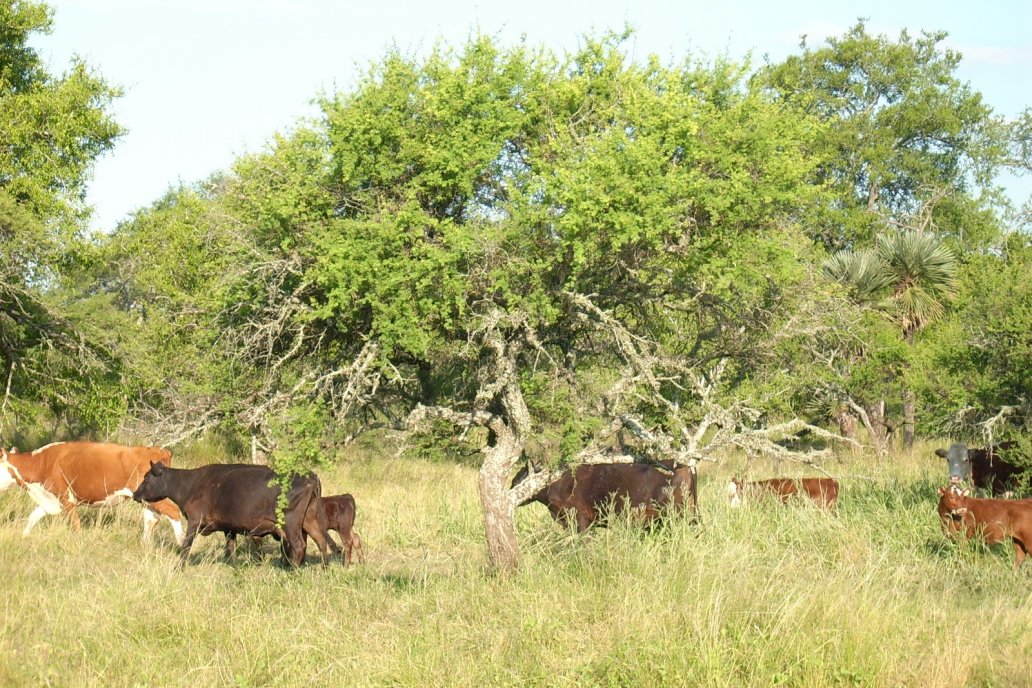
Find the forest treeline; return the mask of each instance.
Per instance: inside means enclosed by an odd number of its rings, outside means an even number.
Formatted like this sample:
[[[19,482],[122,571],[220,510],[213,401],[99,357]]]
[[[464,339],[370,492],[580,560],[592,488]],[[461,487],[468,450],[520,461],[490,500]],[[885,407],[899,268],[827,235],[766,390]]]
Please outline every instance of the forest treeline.
[[[998,113],[956,75],[962,56],[944,45],[945,33],[874,35],[863,22],[821,45],[806,44],[783,62],[631,59],[625,31],[588,38],[571,54],[474,35],[463,46],[438,45],[425,56],[390,48],[349,90],[320,97],[318,117],[272,135],[266,147],[199,183],[179,186],[102,234],[89,234],[84,196],[93,161],[116,146],[121,130],[109,111],[120,92],[82,62],[52,75],[27,41],[50,27],[51,13],[42,3],[2,0],[0,43],[0,439],[5,444],[47,439],[119,437],[171,445],[209,433],[229,433],[282,469],[315,465],[366,429],[422,428],[431,442],[484,446],[483,498],[500,498],[513,463],[526,454],[554,463],[582,459],[631,433],[642,449],[702,458],[730,449],[778,452],[778,440],[800,428],[834,432],[883,454],[891,443],[939,435],[976,442],[1022,435],[1032,412],[1032,242],[1029,207],[1012,207],[999,184],[1000,174],[1032,170],[1032,112]]]

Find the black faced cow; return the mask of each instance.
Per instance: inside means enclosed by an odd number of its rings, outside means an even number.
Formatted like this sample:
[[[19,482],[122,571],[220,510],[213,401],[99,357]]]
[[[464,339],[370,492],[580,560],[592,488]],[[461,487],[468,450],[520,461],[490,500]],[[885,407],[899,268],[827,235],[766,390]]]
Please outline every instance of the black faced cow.
[[[519,504],[521,506],[536,501],[546,505],[556,521],[566,526],[572,512],[578,531],[582,532],[593,525],[604,525],[610,505],[613,513],[631,511],[639,515],[644,523],[651,523],[659,518],[665,506],[680,511],[686,504],[694,517],[697,507],[696,468],[685,464],[671,464],[672,471],[653,465],[634,463],[605,463],[601,464],[583,464],[564,472],[560,477]],[[529,476],[530,466],[523,466],[511,484],[516,486]]]
[[[985,448],[969,449],[963,443],[955,443],[947,449],[937,449],[934,454],[947,459],[951,484],[955,485],[964,480],[969,480],[978,488],[985,490],[990,494],[1001,494],[1013,488],[1013,479],[1029,467],[1019,465],[1003,457],[1016,455],[1019,445],[1011,440]]]
[[[276,510],[280,490],[274,472],[266,466],[246,464],[213,464],[194,469],[172,469],[159,462],[152,465],[133,495],[134,500],[148,502],[168,498],[178,506],[189,522],[178,565],[184,566],[196,534],[208,535],[214,532],[224,532],[229,540],[234,541],[237,534],[256,536],[272,535],[282,542],[284,557],[294,568],[303,562],[306,548],[306,536],[311,536],[320,549],[324,564],[328,562],[326,520],[321,499],[321,483],[316,475],[294,476],[288,493],[283,526],[277,525]]]

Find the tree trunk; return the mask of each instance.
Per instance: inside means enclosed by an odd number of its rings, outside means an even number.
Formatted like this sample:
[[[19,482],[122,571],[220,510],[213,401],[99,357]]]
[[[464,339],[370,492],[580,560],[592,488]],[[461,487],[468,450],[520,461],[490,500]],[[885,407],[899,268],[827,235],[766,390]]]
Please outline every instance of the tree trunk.
[[[843,408],[840,408],[834,416],[842,436],[850,440],[857,441],[857,433],[858,421],[857,417]],[[852,451],[855,455],[859,450],[859,444],[853,444]]]
[[[257,430],[252,428],[251,441],[251,463],[258,465],[268,465],[268,458],[265,452],[260,447],[257,437]]]
[[[479,488],[483,513],[489,561],[492,569],[499,571],[514,571],[519,565],[519,551],[515,526],[515,506],[510,498],[507,484],[520,453],[512,432],[503,432],[497,443],[487,451],[479,473]]]
[[[908,452],[912,451],[915,437],[916,403],[916,393],[908,386],[904,388],[903,395],[904,426],[903,431],[903,443],[904,449]]]
[[[870,424],[867,431],[872,435],[871,440],[880,455],[887,449],[887,428],[885,420],[885,400],[879,400],[867,408],[867,412],[870,418]]]

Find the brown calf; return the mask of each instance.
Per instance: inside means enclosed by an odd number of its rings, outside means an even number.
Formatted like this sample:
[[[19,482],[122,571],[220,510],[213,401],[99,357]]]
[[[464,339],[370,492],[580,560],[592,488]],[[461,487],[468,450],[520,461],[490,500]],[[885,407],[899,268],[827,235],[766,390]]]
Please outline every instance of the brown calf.
[[[970,497],[968,489],[960,492],[951,487],[938,489],[939,497],[938,512],[944,532],[949,536],[961,534],[968,538],[979,537],[989,544],[997,544],[1010,540],[1014,548],[1015,557],[1013,566],[1015,570],[1022,564],[1032,545],[1032,500],[979,499]]]
[[[837,481],[831,478],[811,478],[793,479],[779,478],[747,482],[733,477],[728,486],[727,491],[732,507],[737,507],[742,503],[745,493],[749,492],[772,495],[785,504],[792,495],[803,495],[809,498],[822,508],[835,509],[839,492],[839,485]]]
[[[327,521],[327,530],[335,530],[341,538],[343,564],[346,565],[351,561],[353,548],[360,563],[364,563],[365,559],[359,534],[353,529],[356,513],[356,502],[351,494],[324,496],[322,500],[325,509]]]

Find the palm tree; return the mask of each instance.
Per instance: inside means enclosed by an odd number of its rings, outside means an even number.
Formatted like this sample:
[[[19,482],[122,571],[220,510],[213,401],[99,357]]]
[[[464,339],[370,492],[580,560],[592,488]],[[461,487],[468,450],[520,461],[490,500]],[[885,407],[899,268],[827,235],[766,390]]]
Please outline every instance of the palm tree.
[[[901,335],[908,345],[913,345],[915,332],[944,314],[946,302],[953,297],[956,280],[956,263],[953,253],[934,234],[913,230],[902,230],[879,235],[874,249],[838,252],[824,263],[824,272],[832,279],[849,286],[856,301],[872,304],[886,314],[900,329]],[[904,419],[904,445],[908,451],[913,447],[916,410],[916,396],[909,384],[905,383],[903,393]]]

